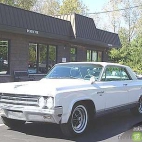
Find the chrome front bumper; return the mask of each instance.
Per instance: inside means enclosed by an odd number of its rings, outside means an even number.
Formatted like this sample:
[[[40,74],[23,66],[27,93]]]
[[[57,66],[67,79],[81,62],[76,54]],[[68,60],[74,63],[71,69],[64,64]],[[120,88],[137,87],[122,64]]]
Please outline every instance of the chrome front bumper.
[[[59,124],[61,120],[61,118],[63,111],[62,107],[56,107],[53,109],[42,109],[38,107],[19,106],[14,106],[6,105],[2,105],[4,106],[0,106],[1,110],[1,116],[4,116],[11,119],[22,120],[28,122],[44,122],[55,123]]]

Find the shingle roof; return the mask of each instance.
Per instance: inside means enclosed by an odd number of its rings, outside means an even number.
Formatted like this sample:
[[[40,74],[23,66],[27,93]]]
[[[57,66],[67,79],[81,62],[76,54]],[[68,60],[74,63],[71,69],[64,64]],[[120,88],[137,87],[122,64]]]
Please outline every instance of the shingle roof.
[[[34,34],[34,32],[36,36],[39,36],[51,38],[56,38],[61,39],[68,40],[72,42],[79,42],[84,43],[82,42],[92,45],[97,45],[105,47],[109,47],[110,45],[114,47],[120,47],[121,45],[119,38],[117,34],[97,29],[93,20],[93,19],[83,16],[78,14],[64,15],[53,17],[21,9],[6,5],[0,3],[0,30],[7,31],[15,32],[25,34]]]
[[[98,29],[97,30],[99,40],[103,42],[103,43],[107,43],[109,47],[110,46],[111,48],[111,46],[114,47],[120,47],[121,45],[121,44],[118,34],[113,33],[106,31]]]
[[[94,22],[92,18],[90,18],[76,14],[75,18],[76,24],[76,37],[87,39],[94,40],[98,41],[99,40],[98,37],[96,27]]]
[[[0,25],[8,26],[12,27],[25,29],[25,32],[27,29],[31,30],[35,30],[40,32],[52,34],[62,36],[67,37],[74,36],[72,35],[71,34],[71,26],[70,22],[55,18],[51,17],[52,16],[47,16],[37,13],[29,11],[23,10],[24,9],[17,8],[2,4],[0,4]]]
[[[95,24],[92,18],[87,17],[77,14],[72,14],[68,15],[64,15],[54,16],[71,22],[73,29],[75,38],[74,41],[84,42],[89,44],[95,44],[100,46],[111,47],[121,47],[121,45],[120,40],[118,34],[109,32],[108,31],[104,31],[96,28]]]

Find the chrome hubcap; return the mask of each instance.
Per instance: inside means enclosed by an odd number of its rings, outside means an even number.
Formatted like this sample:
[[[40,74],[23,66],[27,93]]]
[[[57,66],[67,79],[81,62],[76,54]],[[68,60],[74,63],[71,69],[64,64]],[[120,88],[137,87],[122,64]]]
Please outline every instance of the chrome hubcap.
[[[80,105],[78,106],[74,109],[74,110],[72,114],[71,125],[72,123],[72,127],[74,131],[74,132],[79,133],[83,132],[85,129],[87,125],[88,118],[86,108],[84,106]]]
[[[139,109],[139,113],[142,113],[142,100],[140,100]]]

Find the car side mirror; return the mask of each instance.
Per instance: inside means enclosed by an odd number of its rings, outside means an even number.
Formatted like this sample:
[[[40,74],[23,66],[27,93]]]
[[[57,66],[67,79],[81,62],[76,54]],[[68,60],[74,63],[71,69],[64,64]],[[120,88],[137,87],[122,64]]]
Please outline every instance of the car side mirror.
[[[93,75],[90,79],[90,83],[93,84],[94,84],[96,80],[94,76]]]

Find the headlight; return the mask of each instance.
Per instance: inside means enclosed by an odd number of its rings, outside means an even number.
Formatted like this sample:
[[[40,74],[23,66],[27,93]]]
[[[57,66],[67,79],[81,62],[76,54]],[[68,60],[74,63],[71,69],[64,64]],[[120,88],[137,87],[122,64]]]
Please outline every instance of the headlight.
[[[50,98],[47,98],[46,102],[46,106],[50,109],[54,106],[54,101],[52,97],[48,97]]]
[[[44,97],[40,97],[38,101],[38,105],[42,108],[45,107],[45,101]]]

